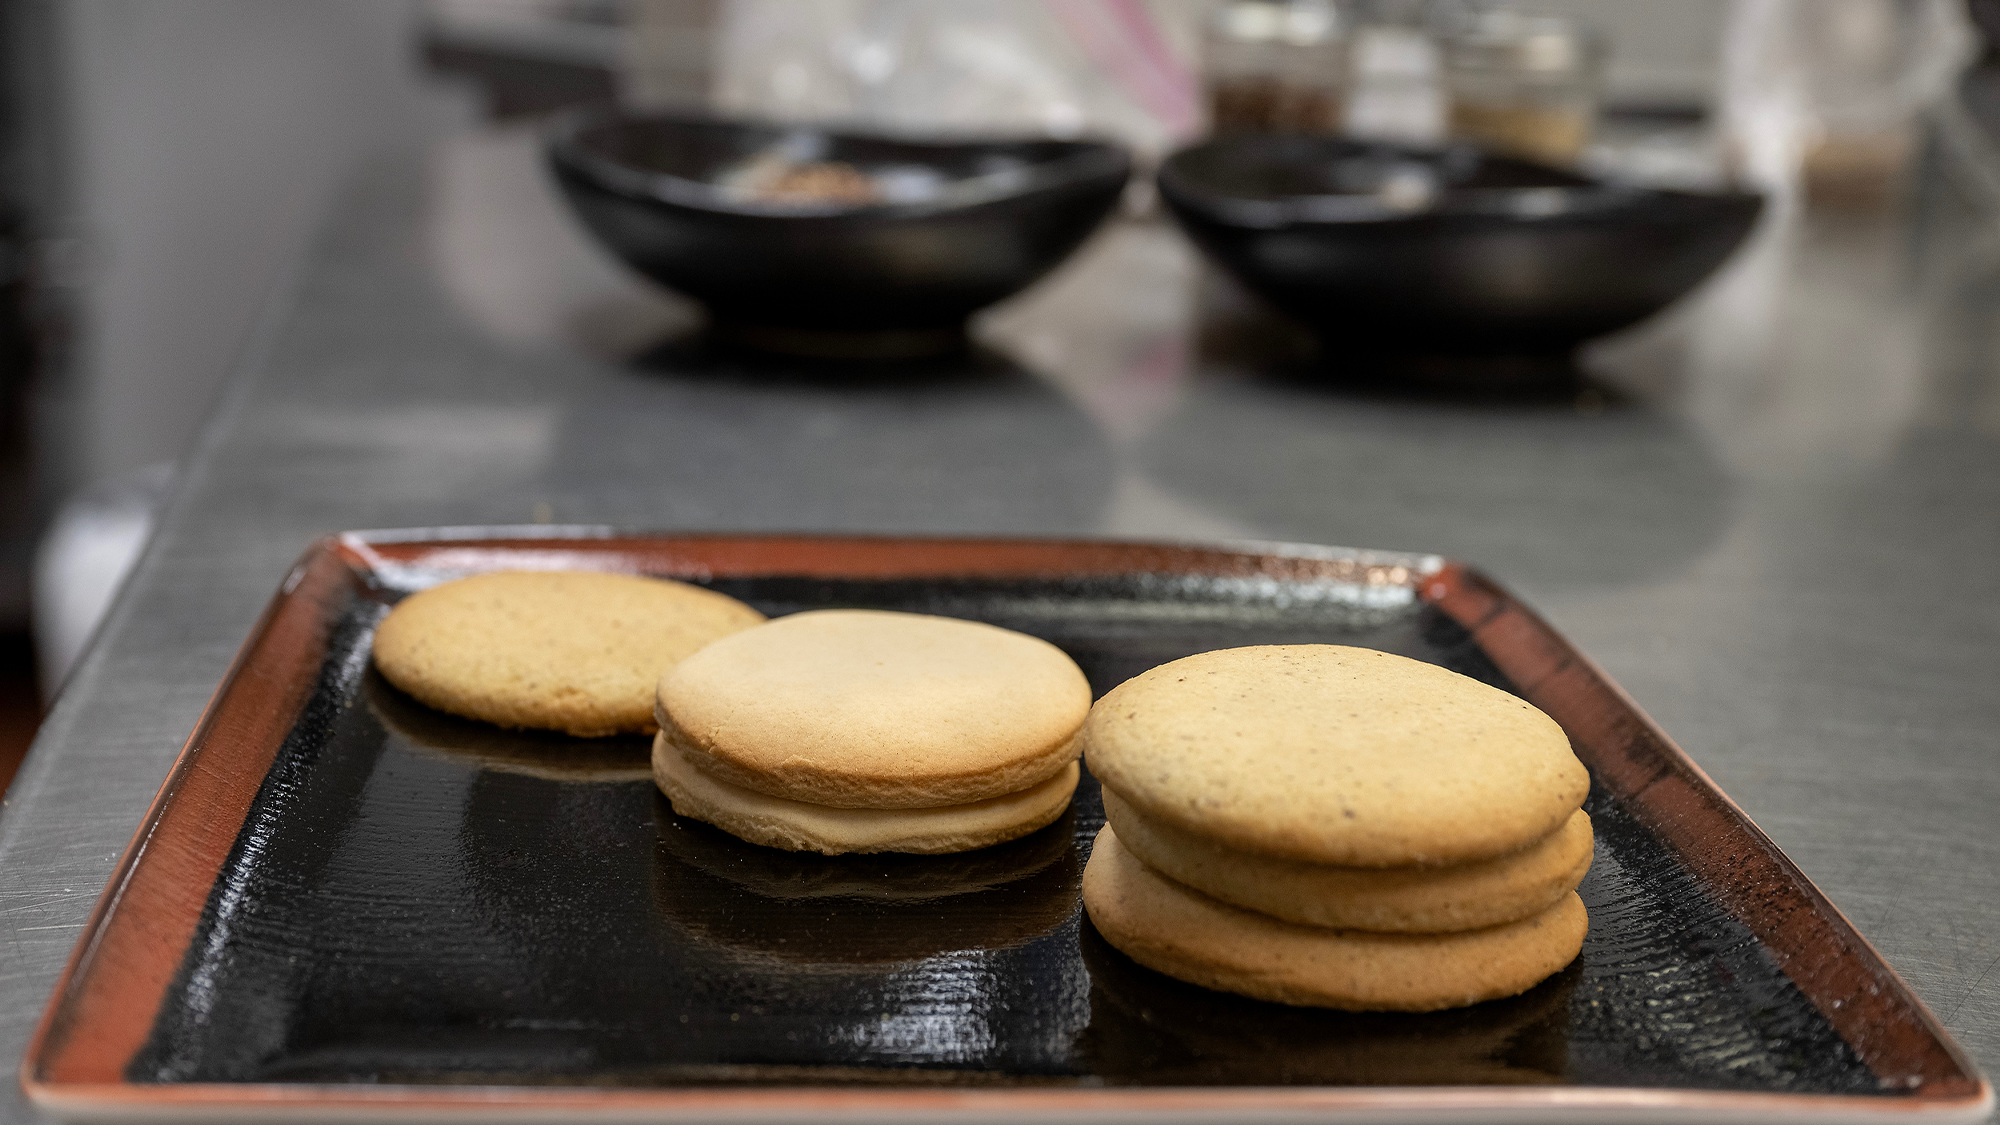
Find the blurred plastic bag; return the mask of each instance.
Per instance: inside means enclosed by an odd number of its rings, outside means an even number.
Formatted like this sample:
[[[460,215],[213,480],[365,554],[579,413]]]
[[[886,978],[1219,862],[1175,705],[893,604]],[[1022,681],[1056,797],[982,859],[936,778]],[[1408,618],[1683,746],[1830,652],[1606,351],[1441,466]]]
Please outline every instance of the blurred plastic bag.
[[[1199,130],[1199,106],[1190,55],[1202,6],[1195,0],[787,0],[724,0],[716,36],[715,105],[723,113],[787,121],[851,124],[896,132],[1072,136],[1089,133],[1119,140],[1143,155],[1157,155]]]
[[[1724,52],[1721,101],[1722,127],[1742,177],[1784,198],[1802,191],[1817,201],[1870,204],[1892,196],[1912,154],[1915,116],[1944,93],[1972,54],[1974,39],[1959,0],[1738,0],[1732,7]]]

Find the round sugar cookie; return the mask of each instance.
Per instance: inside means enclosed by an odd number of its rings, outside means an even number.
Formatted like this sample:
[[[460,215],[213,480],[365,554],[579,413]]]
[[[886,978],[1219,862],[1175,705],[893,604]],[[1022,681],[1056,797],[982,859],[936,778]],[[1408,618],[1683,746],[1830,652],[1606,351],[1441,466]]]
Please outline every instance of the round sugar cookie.
[[[781,849],[835,855],[855,853],[899,852],[932,855],[970,851],[1023,837],[1054,821],[1068,806],[1081,772],[1073,760],[1052,776],[1018,792],[960,805],[907,809],[836,808],[775,797],[710,777],[663,731],[656,737],[653,755],[654,778],[676,813],[707,823],[747,841]]]
[[[1476,929],[1518,920],[1544,911],[1580,884],[1592,861],[1593,838],[1589,816],[1579,809],[1554,833],[1522,851],[1498,858],[1444,867],[1364,868],[1302,863],[1231,849],[1142,815],[1108,789],[1102,793],[1106,816],[1121,843],[1149,867],[1184,885],[1230,904],[1303,925],[1387,932],[1436,933]]]
[[[1080,737],[1092,774],[1149,819],[1239,850],[1305,862],[1349,866],[1450,865],[1514,853],[1557,830],[1581,804],[1590,781],[1559,726],[1537,709],[1508,693],[1436,666],[1374,650],[1330,645],[1287,645],[1216,650],[1164,664],[1122,683],[1097,703]]]
[[[1585,909],[1573,891],[1543,912],[1523,920],[1484,929],[1444,934],[1394,934],[1304,926],[1234,907],[1175,883],[1142,864],[1108,827],[1100,832],[1083,875],[1082,898],[1092,923],[1110,944],[1141,964],[1191,984],[1280,1003],[1358,1011],[1435,1011],[1520,994],[1563,968],[1578,955],[1588,925]]]
[[[449,582],[405,597],[378,626],[372,647],[375,665],[392,684],[433,708],[507,727],[551,729],[587,737],[653,731],[653,689],[665,670],[713,640],[763,622],[762,614],[728,596],[674,581],[595,572],[495,572]]]
[[[1084,675],[1067,655],[1046,641],[986,624],[934,616],[871,610],[823,610],[793,614],[726,638],[673,668],[659,684],[658,715],[661,728],[713,778],[778,798],[839,808],[906,809],[965,804],[1020,792],[1061,772],[1078,756],[1073,738],[1089,710],[1091,693]]]

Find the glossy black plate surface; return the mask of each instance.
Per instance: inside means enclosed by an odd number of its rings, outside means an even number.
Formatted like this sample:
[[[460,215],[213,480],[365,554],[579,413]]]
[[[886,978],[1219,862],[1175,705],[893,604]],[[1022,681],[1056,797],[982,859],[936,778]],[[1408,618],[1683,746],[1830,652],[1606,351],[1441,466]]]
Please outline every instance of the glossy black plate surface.
[[[1430,1016],[1358,1015],[1291,1009],[1203,991],[1137,967],[1097,938],[1076,904],[1078,874],[1102,812],[1088,779],[1066,819],[1025,841],[969,856],[820,858],[760,849],[672,815],[644,775],[645,745],[503,732],[428,711],[389,688],[367,665],[370,629],[402,589],[354,587],[340,604],[317,686],[258,794],[144,1044],[124,1071],[129,1083],[264,1082],[546,1085],[1577,1085],[1875,1095],[1879,1082],[1744,926],[1723,910],[1657,837],[1600,787],[1587,805],[1598,828],[1598,859],[1582,889],[1592,924],[1580,961],[1523,997]],[[1211,648],[1278,641],[1359,644],[1426,659],[1512,690],[1463,627],[1403,590],[1355,591],[1269,579],[1130,575],[1061,580],[844,580],[757,578],[714,583],[771,614],[834,605],[894,607],[980,619],[1044,636],[1072,653],[1100,692],[1159,662]]]

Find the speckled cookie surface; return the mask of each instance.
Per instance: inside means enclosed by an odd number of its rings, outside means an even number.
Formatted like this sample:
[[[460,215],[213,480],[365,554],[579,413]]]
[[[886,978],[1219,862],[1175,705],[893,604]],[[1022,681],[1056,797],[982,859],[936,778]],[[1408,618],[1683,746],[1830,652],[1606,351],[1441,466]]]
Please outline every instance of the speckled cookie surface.
[[[664,671],[710,642],[765,620],[756,610],[722,594],[674,581],[594,572],[498,572],[449,582],[405,597],[378,626],[373,649],[374,663],[391,683],[430,707],[504,726],[558,730],[587,737],[652,731],[654,687]]]
[[[1516,853],[1492,859],[1442,867],[1345,867],[1271,858],[1229,848],[1142,816],[1108,789],[1104,793],[1105,813],[1120,842],[1146,865],[1177,882],[1236,906],[1305,925],[1387,932],[1432,933],[1484,928],[1542,913],[1580,884],[1592,861],[1593,837],[1589,816],[1579,809],[1556,832]]]
[[[1445,865],[1514,853],[1557,830],[1582,803],[1590,781],[1559,726],[1541,712],[1508,693],[1429,664],[1371,650],[1327,644],[1223,649],[1160,665],[1118,686],[1097,703],[1080,737],[1089,769],[1109,788],[1149,818],[1236,849],[1306,862],[1352,866]]]
[[[1433,1011],[1519,994],[1565,967],[1579,952],[1588,925],[1584,907],[1573,891],[1540,914],[1510,924],[1448,934],[1393,934],[1303,926],[1234,907],[1177,884],[1145,866],[1120,844],[1109,826],[1099,834],[1083,877],[1083,902],[1093,924],[1108,942],[1142,965],[1193,984],[1285,1004],[1355,1010]]]
[[[708,776],[663,734],[656,736],[653,758],[654,778],[677,814],[703,821],[750,842],[788,850],[827,854],[898,852],[935,855],[971,851],[1020,838],[1054,821],[1068,806],[1081,772],[1074,760],[1048,778],[1021,791],[967,804],[928,808],[887,810],[820,806],[759,793]]]
[[[1060,773],[1076,756],[1074,737],[1090,708],[1089,682],[1066,653],[1037,638],[972,621],[872,610],[822,610],[790,615],[724,639],[674,667],[659,683],[660,728],[711,777],[757,792],[810,804],[846,808],[903,809],[965,804],[1018,792]]]

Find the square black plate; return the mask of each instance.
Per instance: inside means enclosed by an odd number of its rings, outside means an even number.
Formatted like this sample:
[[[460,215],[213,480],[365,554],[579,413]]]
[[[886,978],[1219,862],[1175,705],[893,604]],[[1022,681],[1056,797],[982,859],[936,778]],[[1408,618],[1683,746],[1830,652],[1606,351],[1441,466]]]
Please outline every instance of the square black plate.
[[[301,563],[205,718],[110,891],[30,1053],[29,1092],[57,1112],[149,1116],[163,1108],[364,1109],[413,1118],[475,1106],[626,1114],[799,1113],[830,1104],[863,1112],[1081,1117],[1122,1110],[1226,1116],[1252,1108],[1477,1114],[1509,1107],[1691,1119],[1718,1111],[1808,1119],[1928,1110],[1932,1119],[1976,1120],[1991,1093],[1909,993],[1795,869],[1598,674],[1490,582],[1435,559],[1307,549],[1257,551],[1020,542],[682,538],[450,539],[380,532],[328,541]],[[1102,942],[1078,907],[1078,876],[1103,813],[1088,775],[1066,817],[1023,841],[958,857],[819,857],[762,849],[673,814],[649,780],[646,742],[508,732],[428,710],[384,682],[367,659],[374,625],[402,593],[473,570],[558,566],[618,569],[698,580],[774,615],[831,605],[893,608],[982,620],[1047,638],[1075,657],[1099,694],[1152,665],[1196,652],[1248,644],[1335,643],[1379,648],[1439,664],[1529,698],[1562,722],[1592,773],[1597,859],[1581,890],[1592,924],[1580,959],[1524,996],[1445,1013],[1359,1015],[1282,1007],[1206,991],[1142,969]],[[1852,997],[1873,997],[1869,1017],[1842,1016]]]

